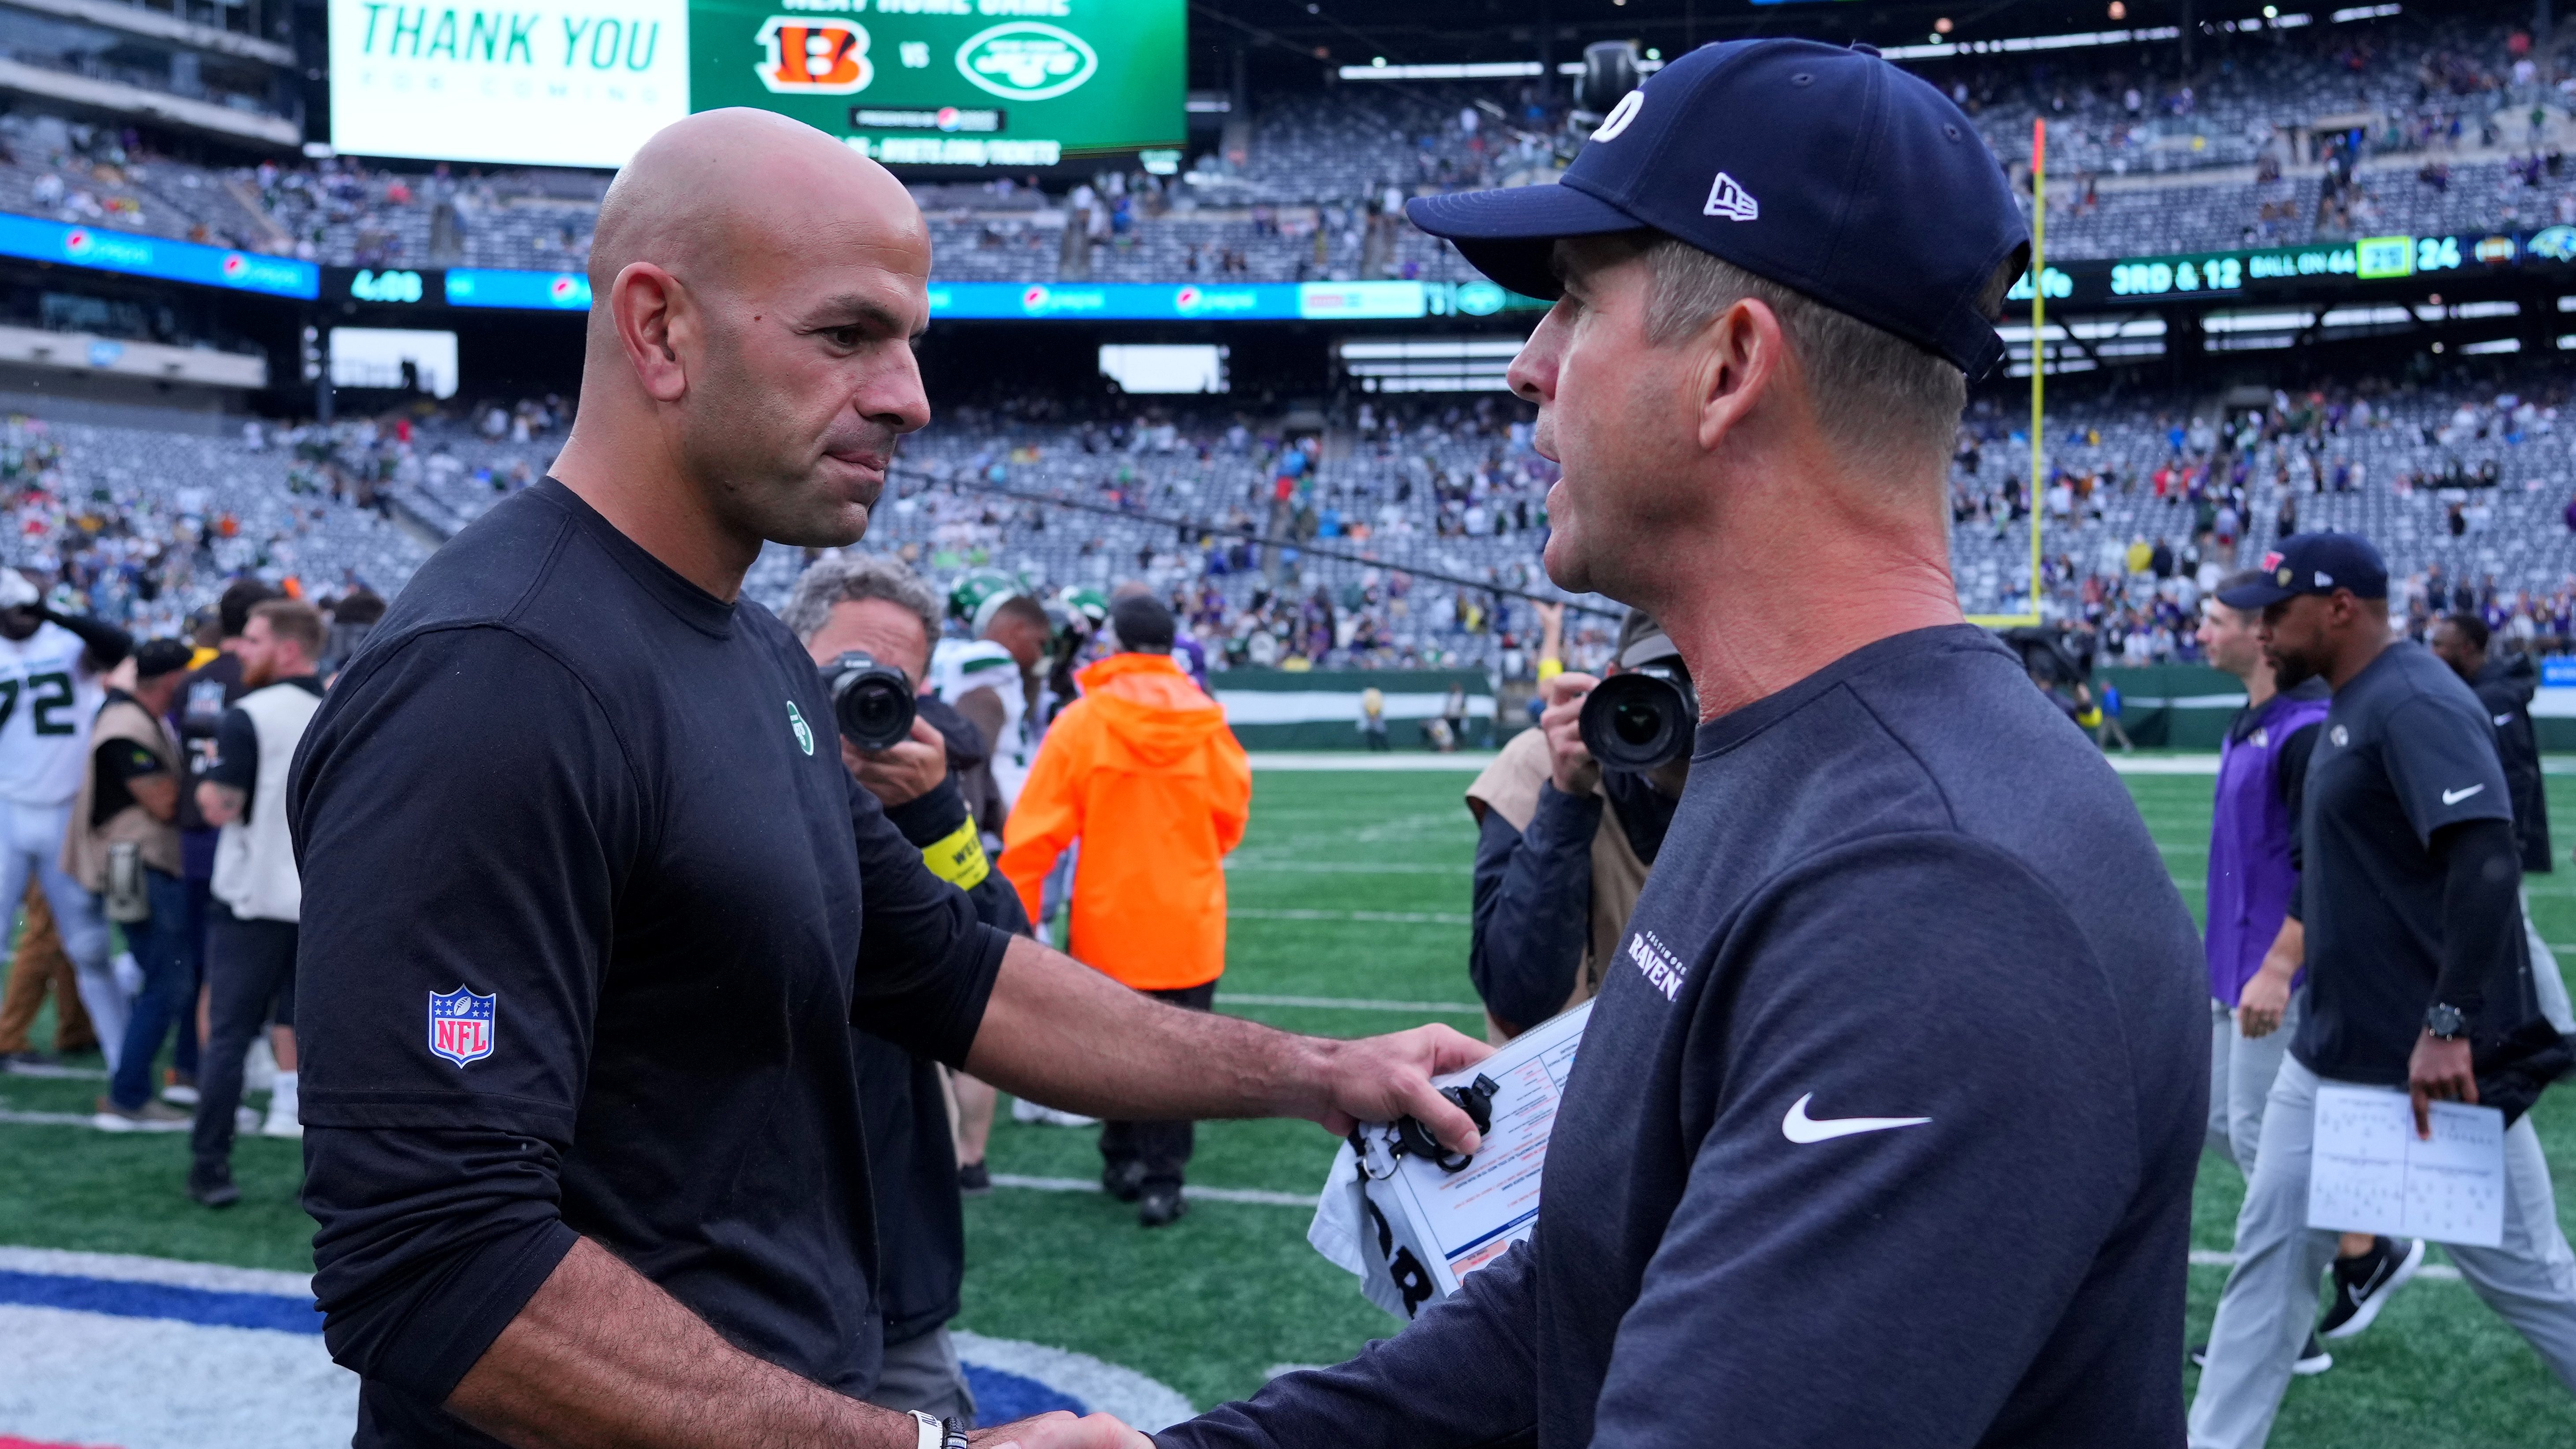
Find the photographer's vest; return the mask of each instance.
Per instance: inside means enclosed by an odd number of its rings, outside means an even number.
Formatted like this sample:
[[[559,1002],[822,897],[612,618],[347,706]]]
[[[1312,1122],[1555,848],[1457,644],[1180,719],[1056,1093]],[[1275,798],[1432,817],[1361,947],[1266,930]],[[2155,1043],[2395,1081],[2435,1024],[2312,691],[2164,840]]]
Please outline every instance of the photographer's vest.
[[[1613,959],[1651,868],[1634,851],[1618,818],[1615,805],[1597,782],[1592,792],[1603,800],[1603,808],[1590,850],[1591,883],[1587,940],[1572,992],[1558,1010],[1570,1009],[1597,994],[1607,964]],[[1541,787],[1551,781],[1550,754],[1543,730],[1532,728],[1515,735],[1465,792],[1471,807],[1480,802],[1518,830],[1525,831],[1536,813]],[[1510,1036],[1488,1011],[1488,1040],[1499,1044]]]
[[[221,828],[211,890],[240,918],[293,922],[299,919],[301,892],[285,807],[293,757],[307,724],[320,707],[321,697],[291,680],[245,694],[234,705],[250,716],[259,743],[254,791],[241,818]]]
[[[164,723],[130,695],[116,694],[102,707],[93,724],[90,737],[91,761],[83,776],[61,852],[60,868],[93,894],[104,890],[109,850],[118,843],[136,842],[142,864],[173,876],[182,874],[180,838],[175,824],[155,818],[139,804],[130,802],[106,821],[92,825],[99,782],[95,756],[98,745],[128,740],[150,754],[171,777],[183,779],[177,746]]]

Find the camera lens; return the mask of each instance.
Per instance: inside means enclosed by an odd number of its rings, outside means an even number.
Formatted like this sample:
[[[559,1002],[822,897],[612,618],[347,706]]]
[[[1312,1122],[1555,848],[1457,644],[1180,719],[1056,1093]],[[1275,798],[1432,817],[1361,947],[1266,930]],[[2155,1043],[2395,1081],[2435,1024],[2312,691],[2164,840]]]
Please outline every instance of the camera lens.
[[[1697,705],[1686,676],[1651,667],[1610,677],[1592,691],[1581,710],[1579,729],[1586,748],[1604,769],[1634,773],[1652,769],[1686,755],[1697,723]]]
[[[876,750],[888,748],[909,738],[916,712],[914,693],[902,672],[877,662],[864,653],[853,651],[837,658],[827,673],[836,722],[842,734],[861,749]]]

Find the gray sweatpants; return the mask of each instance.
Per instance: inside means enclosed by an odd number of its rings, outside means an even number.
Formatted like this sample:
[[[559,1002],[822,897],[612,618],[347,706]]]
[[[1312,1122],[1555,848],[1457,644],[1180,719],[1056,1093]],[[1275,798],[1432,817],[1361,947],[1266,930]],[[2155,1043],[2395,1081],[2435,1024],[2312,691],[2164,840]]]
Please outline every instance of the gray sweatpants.
[[[2212,1016],[2210,1103],[2207,1145],[2229,1157],[2249,1180],[2253,1175],[2265,1109],[2274,1080],[2303,1014],[2304,988],[2293,992],[2279,1027],[2262,1038],[2247,1039],[2239,1032],[2234,1011],[2215,998],[2211,1000]]]
[[[2258,1160],[2236,1228],[2235,1261],[2219,1302],[2208,1357],[2188,1420],[2190,1449],[2258,1449],[2266,1440],[2301,1347],[2313,1326],[2319,1279],[2334,1257],[2338,1234],[2305,1225],[2318,1076],[2292,1057],[2282,1064],[2269,1099]],[[2445,1245],[2465,1280],[2492,1309],[2523,1334],[2562,1382],[2576,1393],[2576,1258],[2558,1224],[2548,1167],[2528,1118],[2510,1128],[2504,1139],[2506,1190],[2503,1243],[2495,1249]]]
[[[2570,995],[2554,953],[2543,939],[2532,920],[2526,884],[2522,898],[2523,915],[2539,1006],[2544,1016],[2563,1034],[2576,1034],[2576,1009],[2571,1009]]]

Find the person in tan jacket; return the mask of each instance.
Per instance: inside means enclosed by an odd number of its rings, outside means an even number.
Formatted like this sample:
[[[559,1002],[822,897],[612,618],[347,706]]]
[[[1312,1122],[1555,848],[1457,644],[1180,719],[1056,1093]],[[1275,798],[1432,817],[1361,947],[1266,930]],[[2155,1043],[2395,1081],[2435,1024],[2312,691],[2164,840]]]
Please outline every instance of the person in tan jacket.
[[[108,1094],[99,1100],[94,1123],[105,1131],[185,1124],[190,1116],[155,1099],[152,1091],[159,1048],[174,1026],[187,1032],[196,990],[183,937],[186,903],[176,812],[184,770],[167,716],[194,652],[176,640],[151,640],[135,651],[131,689],[111,687],[92,725],[90,754],[62,849],[61,866],[82,888],[103,897],[109,919],[120,922],[145,983],[131,1010]]]
[[[1585,748],[1578,726],[1584,699],[1600,679],[1584,673],[1553,672],[1544,679],[1541,726],[1515,735],[1468,788],[1465,800],[1480,829],[1473,888],[1469,974],[1486,1009],[1489,1040],[1499,1043],[1594,996],[1646,880],[1690,770],[1687,758],[1643,773],[1606,773]],[[1680,662],[1671,642],[1647,615],[1630,611],[1611,671]]]
[[[1055,718],[1007,821],[1001,867],[1035,920],[1043,881],[1064,850],[1078,841],[1067,953],[1129,987],[1190,1009],[1209,1010],[1225,962],[1226,896],[1222,857],[1240,841],[1248,822],[1251,782],[1248,758],[1226,725],[1222,708],[1196,686],[1170,656],[1176,632],[1171,612],[1149,595],[1117,599],[1109,616],[1120,650],[1076,676],[1084,694]],[[1137,1201],[1142,1224],[1160,1227],[1182,1214],[1182,1172],[1194,1145],[1190,1122],[1107,1122],[1103,1128],[1104,1186],[1123,1201]]]

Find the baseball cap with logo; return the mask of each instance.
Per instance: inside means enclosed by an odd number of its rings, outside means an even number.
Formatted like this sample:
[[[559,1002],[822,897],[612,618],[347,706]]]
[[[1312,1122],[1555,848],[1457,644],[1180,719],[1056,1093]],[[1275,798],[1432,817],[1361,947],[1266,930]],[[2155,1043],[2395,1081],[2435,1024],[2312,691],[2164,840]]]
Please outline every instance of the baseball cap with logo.
[[[1766,39],[1706,45],[1670,63],[1612,109],[1556,184],[1417,198],[1406,212],[1421,229],[1454,242],[1467,260],[1503,286],[1532,297],[1555,299],[1562,290],[1550,266],[1555,239],[1652,228],[1941,356],[1976,381],[2002,359],[2005,348],[1978,302],[1998,267],[2028,252],[2028,232],[2001,168],[1964,114],[1929,83],[1880,58],[1873,47]]]
[[[2219,592],[2216,599],[2231,608],[2253,611],[2301,594],[2329,595],[2342,588],[2363,599],[2384,599],[2387,595],[2387,572],[2383,558],[2369,540],[2358,534],[2322,531],[2289,537],[2261,559],[2262,580]]]

